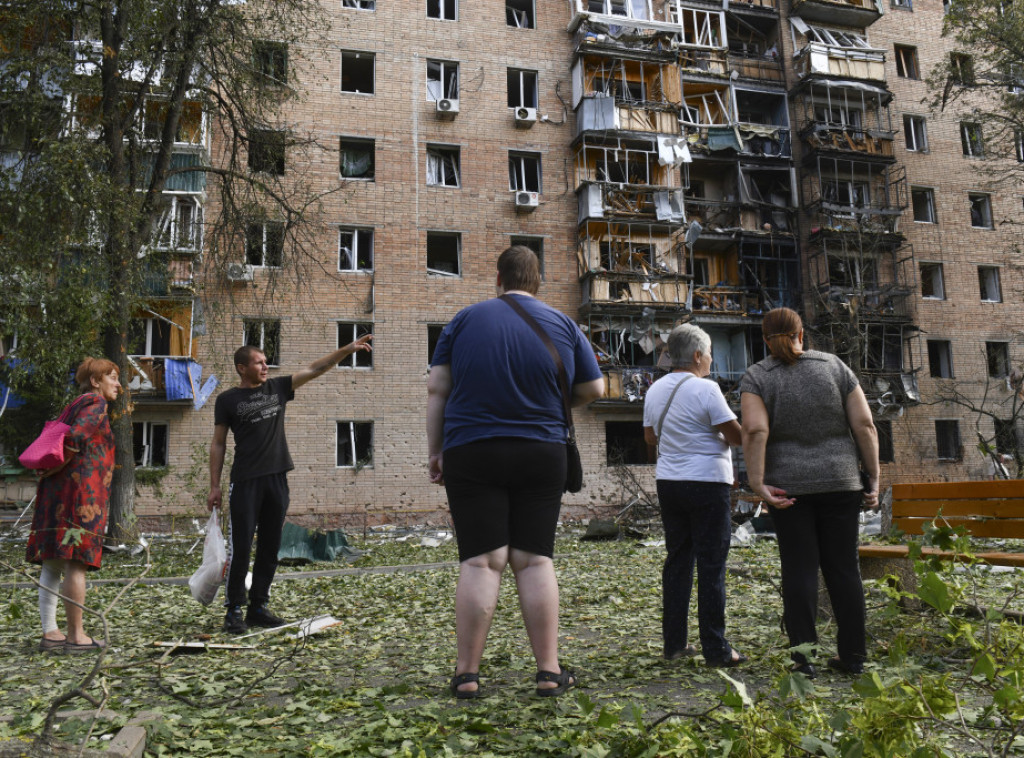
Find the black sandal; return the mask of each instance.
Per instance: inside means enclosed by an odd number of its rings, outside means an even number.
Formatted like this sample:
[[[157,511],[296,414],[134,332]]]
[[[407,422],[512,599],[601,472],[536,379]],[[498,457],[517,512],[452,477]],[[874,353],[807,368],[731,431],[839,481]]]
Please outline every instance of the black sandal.
[[[453,675],[450,684],[450,691],[453,696],[458,699],[475,699],[481,696],[479,673],[463,673]],[[473,690],[459,690],[460,686],[469,683],[477,683],[477,688]]]
[[[536,688],[536,694],[541,697],[557,697],[576,686],[577,679],[574,673],[570,670],[560,665],[561,672],[557,673],[548,671],[537,671],[535,679],[536,683],[549,682],[554,682],[557,686],[552,688]]]

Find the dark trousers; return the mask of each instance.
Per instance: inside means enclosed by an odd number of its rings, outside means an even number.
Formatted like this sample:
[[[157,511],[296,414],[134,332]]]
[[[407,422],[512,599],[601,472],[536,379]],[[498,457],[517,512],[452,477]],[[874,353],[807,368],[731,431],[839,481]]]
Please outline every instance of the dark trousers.
[[[798,495],[793,506],[783,509],[771,508],[780,552],[784,623],[791,646],[817,642],[815,623],[818,603],[818,572],[819,566],[828,591],[837,625],[837,644],[839,657],[846,663],[863,662],[866,657],[865,628],[865,601],[858,556],[858,517],[862,494],[858,491]],[[792,660],[805,664],[805,657],[795,653]]]
[[[669,656],[687,646],[688,615],[695,563],[697,571],[698,626],[703,656],[709,661],[725,661],[733,652],[725,637],[725,570],[731,535],[729,485],[723,483],[662,480],[658,479],[657,488],[666,539],[667,554],[663,569],[663,635],[665,656]]]
[[[265,605],[269,598],[269,590],[276,571],[283,527],[289,503],[289,490],[286,473],[279,473],[231,483],[229,494],[230,524],[226,603],[228,607],[246,605],[245,583],[254,535],[258,534],[257,548],[252,570],[252,581],[248,596],[249,605]]]

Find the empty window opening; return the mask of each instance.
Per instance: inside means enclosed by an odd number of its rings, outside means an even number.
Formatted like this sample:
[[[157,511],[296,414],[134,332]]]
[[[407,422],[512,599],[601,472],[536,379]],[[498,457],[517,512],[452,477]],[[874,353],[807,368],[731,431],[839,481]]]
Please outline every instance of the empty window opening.
[[[265,354],[268,366],[280,366],[280,339],[281,333],[280,320],[270,320],[245,319],[243,323],[243,344],[255,347]]]
[[[892,422],[888,420],[876,419],[875,424],[877,433],[879,450],[879,463],[891,463],[895,461]]]
[[[171,356],[171,331],[175,326],[162,318],[140,318],[131,320],[128,331],[128,346],[129,354],[135,356]]]
[[[508,26],[519,28],[535,28],[535,9],[534,0],[506,0],[506,22]]]
[[[1000,378],[1007,377],[1010,373],[1009,345],[1005,342],[985,342],[988,371],[988,376],[995,378]]]
[[[342,137],[339,141],[339,168],[341,176],[348,179],[366,179],[371,180],[375,178],[375,143],[374,139],[352,138]]]
[[[537,72],[533,71],[517,69],[507,69],[507,101],[508,107],[515,108],[521,107],[538,108]]]
[[[427,146],[427,185],[434,186],[460,187],[460,151],[458,147],[436,146]]]
[[[284,222],[266,222],[264,223],[250,223],[246,229],[246,262],[251,265],[262,267],[278,267],[282,265],[285,230]]]
[[[348,51],[343,51],[341,55],[342,59],[341,70],[341,90],[348,93],[365,94],[375,94],[375,57],[373,53]]]
[[[509,154],[509,188],[513,191],[541,192],[541,162],[539,154],[514,152]]]
[[[968,87],[976,85],[973,57],[964,53],[952,52],[950,55],[950,77],[955,84]]]
[[[286,138],[284,132],[274,130],[256,129],[251,132],[248,150],[248,166],[251,171],[283,176],[285,172],[285,152]]]
[[[1019,130],[1015,130],[1014,135],[1014,148],[1016,161],[1024,164],[1024,131]]]
[[[168,463],[168,424],[161,422],[134,422],[132,426],[133,430],[133,447],[135,466],[140,467],[166,467]]]
[[[937,450],[937,456],[939,460],[957,461],[962,459],[962,454],[958,420],[935,420],[935,427]]]
[[[537,255],[539,262],[542,281],[544,278],[544,240],[542,237],[530,236],[517,236],[515,235],[510,238],[510,246],[521,245],[529,248]]]
[[[606,453],[606,462],[608,466],[647,464],[653,462],[652,455],[644,438],[642,420],[635,421],[605,421]]]
[[[1001,454],[1007,454],[1012,456],[1016,459],[1018,455],[1019,443],[1015,424],[1013,419],[1004,420],[996,419],[994,421],[995,440],[997,451]]]
[[[427,96],[429,100],[435,101],[443,99],[459,99],[459,66],[458,62],[427,60]]]
[[[905,115],[903,119],[906,144],[907,151],[927,152],[928,148],[926,120],[923,116]]]
[[[358,469],[373,466],[373,421],[338,421],[337,428],[336,468],[354,468]]]
[[[947,340],[927,340],[927,347],[929,364],[930,376],[937,378],[953,378],[953,371],[951,351],[951,343]]]
[[[366,335],[373,333],[373,325],[368,323],[337,322],[337,345],[339,349]],[[359,350],[344,358],[338,364],[338,368],[373,368],[373,353],[369,351],[363,351]]]
[[[980,124],[972,122],[961,122],[960,127],[960,132],[963,155],[967,157],[984,157],[984,146],[983,141],[982,128]]]
[[[433,361],[433,356],[444,328],[446,324],[427,324],[427,353],[428,365],[432,365]]]
[[[287,82],[288,60],[288,44],[265,41],[256,41],[254,45],[254,67],[259,75],[264,79],[274,83],[283,83]]]
[[[427,268],[429,273],[456,276],[461,275],[461,235],[457,233],[427,232]]]
[[[922,263],[920,266],[920,275],[922,295],[925,299],[945,300],[943,267],[942,263]]]
[[[339,271],[373,271],[374,239],[374,231],[370,229],[350,227],[342,227],[339,231]]]
[[[980,295],[982,302],[1002,302],[1000,279],[1000,272],[998,267],[986,266],[978,266],[978,272]]]
[[[914,222],[935,224],[937,221],[934,202],[934,191],[929,188],[916,188],[911,188]]]
[[[894,49],[897,72],[898,76],[911,79],[920,79],[920,75],[917,54],[917,50],[915,47],[900,45],[894,45]]]
[[[453,21],[457,20],[457,0],[427,0],[427,17],[435,19]]]
[[[977,228],[984,228],[988,229],[993,228],[991,206],[991,200],[988,194],[973,194],[969,194],[971,226]]]
[[[375,0],[341,0],[341,7],[347,9],[353,9],[371,11],[375,11]]]

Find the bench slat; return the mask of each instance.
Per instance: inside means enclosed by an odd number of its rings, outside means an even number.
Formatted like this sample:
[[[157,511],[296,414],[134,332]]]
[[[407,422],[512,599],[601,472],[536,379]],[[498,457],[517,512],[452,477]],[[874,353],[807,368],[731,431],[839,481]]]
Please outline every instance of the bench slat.
[[[1024,519],[978,520],[952,516],[944,517],[944,521],[953,527],[962,526],[973,536],[978,537],[1020,539],[1024,539]],[[933,515],[921,518],[893,518],[893,525],[908,534],[922,534],[923,524],[931,523],[934,519]]]
[[[892,506],[893,517],[934,517],[941,509],[943,516],[969,516],[979,518],[1024,518],[1024,499],[1002,499],[926,500],[907,499],[909,500],[894,500]]]
[[[1024,480],[1006,480],[917,483],[893,484],[892,489],[893,500],[922,499],[970,499],[1000,497],[1011,498],[1024,497]]]
[[[905,545],[863,545],[859,547],[859,552],[862,556],[882,558],[895,558],[907,555],[909,548]],[[1009,553],[988,552],[975,554],[978,559],[993,565],[1024,567],[1024,553]],[[922,549],[923,554],[930,556],[936,556],[948,560],[953,558],[955,554],[933,548],[927,547]]]

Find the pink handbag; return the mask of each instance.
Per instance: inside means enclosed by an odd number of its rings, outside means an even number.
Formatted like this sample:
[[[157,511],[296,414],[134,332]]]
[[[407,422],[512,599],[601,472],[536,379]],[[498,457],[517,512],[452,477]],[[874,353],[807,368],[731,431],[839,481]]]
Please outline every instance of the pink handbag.
[[[18,458],[21,465],[29,469],[38,470],[47,470],[61,466],[65,463],[64,452],[64,441],[71,427],[65,422],[78,401],[77,400],[64,410],[58,420],[45,422],[44,427],[41,433]]]

